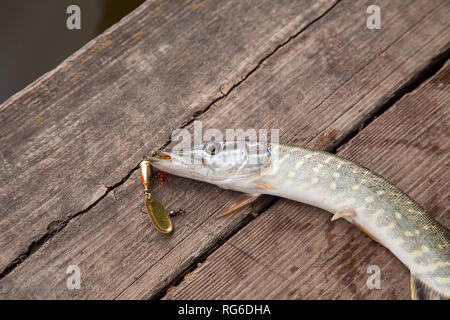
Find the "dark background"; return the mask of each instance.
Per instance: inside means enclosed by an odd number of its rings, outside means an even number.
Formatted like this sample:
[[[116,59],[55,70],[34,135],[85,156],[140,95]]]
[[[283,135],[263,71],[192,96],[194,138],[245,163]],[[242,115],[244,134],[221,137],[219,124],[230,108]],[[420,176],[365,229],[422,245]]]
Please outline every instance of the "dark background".
[[[145,0],[5,0],[1,0],[0,5],[0,104],[12,95],[25,87],[45,73],[53,69],[66,58],[117,21],[141,4]],[[73,4],[78,5],[81,10],[81,30],[68,30],[65,22],[69,16],[66,12],[67,7]]]

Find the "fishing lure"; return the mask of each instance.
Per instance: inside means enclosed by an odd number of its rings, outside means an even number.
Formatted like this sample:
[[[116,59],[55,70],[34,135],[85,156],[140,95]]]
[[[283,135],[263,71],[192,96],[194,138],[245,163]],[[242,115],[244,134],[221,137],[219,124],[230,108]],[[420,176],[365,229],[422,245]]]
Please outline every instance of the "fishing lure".
[[[152,223],[156,229],[160,232],[164,233],[168,233],[172,232],[173,228],[172,221],[169,214],[159,201],[151,195],[150,191],[151,177],[151,169],[150,160],[145,159],[140,163],[141,175],[144,188],[145,200],[145,206],[148,214]]]
[[[450,231],[431,217],[414,201],[398,188],[380,176],[365,168],[347,160],[326,152],[275,144],[209,141],[188,150],[160,152],[149,158],[152,166],[169,173],[214,184],[223,188],[243,192],[243,196],[224,212],[227,214],[254,201],[263,193],[309,204],[333,213],[332,220],[342,218],[355,225],[365,232],[372,238],[387,248],[411,270],[411,294],[413,299],[450,299]],[[201,159],[193,163],[192,158]]]

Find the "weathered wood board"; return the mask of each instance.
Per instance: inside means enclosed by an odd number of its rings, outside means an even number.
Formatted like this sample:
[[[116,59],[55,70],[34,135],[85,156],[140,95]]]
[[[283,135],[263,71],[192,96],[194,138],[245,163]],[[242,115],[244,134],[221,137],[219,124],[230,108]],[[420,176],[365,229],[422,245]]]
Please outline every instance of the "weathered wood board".
[[[389,21],[396,21],[395,27],[400,30],[385,30],[386,34],[360,34],[357,22],[361,8],[344,2],[319,21],[297,39],[277,53],[235,91],[199,119],[203,121],[204,128],[218,128],[223,132],[225,128],[280,128],[281,141],[317,148],[327,148],[381,105],[398,89],[405,83],[404,75],[417,68],[420,60],[425,58],[410,60],[410,47],[418,49],[415,54],[427,54],[419,48],[423,42],[424,33],[428,34],[436,22],[437,32],[433,38],[438,40],[442,35],[442,30],[448,29],[442,10],[430,8],[420,16],[416,14],[421,10],[412,10],[413,3],[403,3],[406,7],[390,7],[389,11],[396,17],[388,16]],[[218,229],[216,220],[211,219],[201,224],[195,224],[195,231],[201,235],[192,234],[180,248],[163,259],[166,265],[176,265],[181,254],[185,254],[192,250],[193,243],[201,245],[210,239],[210,233],[218,233],[221,238],[228,237],[227,230]],[[146,273],[121,295],[120,298],[145,297],[153,297],[145,294],[157,275],[166,271],[158,266],[148,268]],[[349,79],[339,77],[328,69],[329,63],[326,59],[329,51],[349,43],[346,37],[352,38],[352,61],[336,61],[334,68],[348,71]],[[195,193],[195,200],[207,203],[201,211],[192,212],[192,219],[198,219],[204,210],[217,216],[215,203],[211,200],[213,192],[199,195]],[[412,16],[404,16],[404,8],[412,11],[415,20],[411,21]],[[448,47],[448,38],[443,36],[441,44],[443,49]],[[360,48],[371,43],[371,50],[364,51]],[[330,50],[323,52],[324,42],[328,43]],[[441,50],[431,49],[430,54],[435,54]],[[407,20],[417,27],[407,27]],[[299,92],[306,92],[301,100]],[[426,7],[423,3],[416,3],[417,6]],[[374,43],[382,46],[375,50]],[[333,38],[329,39],[329,34],[334,32]],[[336,31],[336,24],[342,27]],[[407,59],[403,52],[409,52]],[[278,101],[271,107],[271,101]],[[393,43],[388,42],[389,35]],[[361,65],[356,63],[361,58]],[[344,18],[349,20],[343,24]],[[355,21],[351,20],[352,14]]]
[[[385,248],[378,244],[346,221],[331,222],[329,212],[284,199],[277,202],[261,216],[251,222],[206,259],[206,261],[166,295],[165,299],[363,299],[409,299],[409,270]],[[450,228],[450,218],[448,207],[450,184],[448,180],[450,142],[449,137],[450,63],[448,63],[436,75],[416,90],[403,98],[352,139],[337,154],[359,163],[387,177],[413,197],[437,220]],[[381,289],[370,289],[365,283],[374,271],[367,272],[368,266],[379,266],[381,273]]]
[[[172,131],[187,122],[218,98],[222,97],[264,59],[292,35],[300,31],[330,8],[335,2],[323,0],[312,3],[308,1],[252,1],[149,1],[65,61],[60,66],[8,100],[0,108],[0,211],[0,274],[25,257],[44,239],[62,227],[72,217],[82,213],[104,196],[111,187],[122,181],[137,165],[142,156],[167,142]]]
[[[173,116],[168,116],[164,106],[157,107],[152,103],[138,113],[135,104],[147,97],[141,91],[126,105],[114,104],[110,109],[119,113],[131,108],[140,125],[130,116],[124,126],[110,126],[116,136],[107,136],[95,127],[96,113],[89,122],[96,143],[85,139],[86,144],[96,149],[103,140],[115,139],[120,151],[108,149],[104,163],[97,150],[91,154],[97,160],[73,161],[65,165],[75,165],[78,172],[84,172],[95,180],[111,185],[122,180],[93,207],[71,218],[66,227],[58,232],[0,281],[4,298],[152,298],[161,296],[166,288],[199,259],[218,246],[250,220],[249,216],[235,215],[227,219],[217,220],[214,215],[236,194],[193,181],[171,177],[170,187],[155,190],[155,195],[170,209],[184,211],[174,218],[175,232],[169,236],[157,234],[151,227],[145,214],[140,212],[143,201],[138,173],[132,170],[141,156],[165,141],[181,119],[190,120],[193,110],[208,109],[200,118],[205,128],[280,128],[281,141],[318,148],[328,148],[350,133],[419,75],[437,58],[448,52],[447,20],[448,10],[445,1],[425,1],[379,2],[385,10],[386,25],[381,30],[368,30],[365,26],[365,5],[346,1],[336,5],[323,17],[298,34],[298,30],[287,32],[272,43],[284,43],[273,55],[254,54],[261,64],[253,71],[254,64],[249,63],[248,76],[238,83],[233,75],[228,84],[239,83],[229,94],[209,108],[205,101],[213,101],[218,87],[209,82],[207,87],[199,84],[193,92],[188,92],[189,98],[179,98],[183,106],[173,109]],[[82,290],[67,290],[65,269],[72,264],[79,265],[82,275]],[[302,7],[293,7],[289,13],[303,27],[331,7],[322,3],[308,20]],[[89,185],[78,181],[74,187],[88,206]],[[237,48],[235,52],[224,52],[221,58],[242,63],[242,56]],[[227,71],[237,76],[235,68],[227,69],[224,62],[216,78],[221,85]],[[154,95],[170,95],[159,81],[155,80]],[[127,79],[142,90],[150,85],[134,80],[134,68]],[[194,64],[207,61],[204,72],[210,71],[209,58],[196,56]],[[148,52],[161,43],[146,44]],[[116,137],[128,134],[128,144]],[[153,118],[138,117],[151,110]],[[281,3],[269,4],[277,13]],[[141,127],[150,128],[143,139]],[[97,93],[96,99],[104,99],[103,93]],[[224,12],[216,12],[225,21]],[[53,201],[62,207],[61,201],[57,198]],[[112,84],[109,90],[118,90]],[[19,213],[14,218],[19,221]]]

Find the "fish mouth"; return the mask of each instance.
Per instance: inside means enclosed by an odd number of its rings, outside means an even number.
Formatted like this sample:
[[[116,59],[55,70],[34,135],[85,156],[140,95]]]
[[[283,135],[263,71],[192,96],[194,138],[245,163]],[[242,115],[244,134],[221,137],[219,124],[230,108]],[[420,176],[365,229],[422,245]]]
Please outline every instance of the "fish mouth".
[[[166,150],[154,152],[148,159],[153,167],[161,171],[171,174],[183,177],[211,183],[217,183],[224,180],[225,178],[211,172],[205,164],[200,160],[195,162],[193,158],[195,151],[193,150],[182,150],[173,151],[169,149],[164,149]]]
[[[182,162],[180,158],[179,160],[174,153],[168,150],[163,150],[165,151],[159,151],[153,152],[151,156],[148,157],[148,161],[149,160],[151,165],[159,169],[165,170],[165,169],[173,167],[178,167],[184,163]]]
[[[157,169],[165,172],[186,177],[191,177],[196,174],[196,169],[198,169],[198,166],[193,164],[189,161],[190,157],[188,158],[184,157],[182,151],[173,151],[169,149],[154,152],[148,159],[151,165]]]
[[[201,161],[195,161],[196,158],[194,157],[196,153],[195,150],[191,149],[186,150],[186,149],[179,150],[168,147],[165,149],[153,152],[149,159],[150,163],[155,165],[155,166],[164,164],[165,165],[179,166],[186,167],[197,167],[197,164],[202,164],[201,157],[197,158]]]
[[[172,157],[169,153],[162,151],[158,151],[154,153],[153,153],[151,157],[150,156],[150,160],[168,160],[172,159]]]

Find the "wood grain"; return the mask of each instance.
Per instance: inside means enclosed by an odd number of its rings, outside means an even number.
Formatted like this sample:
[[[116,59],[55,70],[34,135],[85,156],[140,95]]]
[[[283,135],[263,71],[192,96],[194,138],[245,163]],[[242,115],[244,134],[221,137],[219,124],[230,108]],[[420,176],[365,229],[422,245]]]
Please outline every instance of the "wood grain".
[[[385,248],[345,221],[331,222],[329,213],[306,205],[282,199],[243,229],[207,258],[205,262],[168,293],[163,299],[410,299],[409,270]],[[448,180],[450,142],[449,138],[450,62],[436,75],[415,91],[407,95],[346,144],[337,154],[372,169],[388,178],[418,201],[431,215],[449,228],[450,218],[448,207],[450,184]],[[369,275],[366,271],[370,265],[380,266],[381,274],[381,290],[371,290],[365,285]]]
[[[384,8],[385,27],[376,31],[365,28],[365,5],[343,0],[324,16],[270,55],[240,85],[198,117],[203,123],[204,128],[280,128],[281,141],[325,149],[349,133],[419,74],[437,57],[448,51],[448,7],[445,1],[381,1],[380,5]],[[180,211],[174,219],[175,232],[169,236],[158,234],[153,230],[145,214],[140,212],[143,201],[142,190],[137,172],[132,172],[131,176],[106,195],[97,205],[81,215],[74,217],[67,226],[50,239],[36,252],[0,281],[4,298],[152,298],[159,297],[165,288],[203,257],[219,246],[251,219],[250,209],[244,210],[243,214],[218,220],[214,217],[236,194],[194,181],[170,176],[169,186],[154,190],[154,194],[170,210]],[[120,147],[123,166],[129,170],[137,163],[140,154],[155,147],[156,136],[134,153]],[[79,265],[82,273],[82,290],[67,290],[65,269],[72,264]],[[167,137],[171,130],[170,118],[161,117],[154,130],[160,130]],[[111,169],[112,162],[97,165],[109,175],[120,171]],[[117,133],[132,131],[137,133],[141,130],[127,123]],[[91,162],[83,163],[76,161],[76,165],[91,172]],[[288,14],[303,17],[304,11],[298,8]],[[184,105],[173,110],[176,115],[185,112]],[[279,12],[279,3],[273,2],[273,11]],[[228,58],[234,60],[236,53],[227,52]],[[127,153],[136,154],[135,158],[126,159]],[[190,92],[192,99],[202,93]]]
[[[321,0],[313,3],[306,1],[252,1],[149,1],[63,62],[60,66],[8,100],[0,108],[0,204],[0,274],[15,260],[20,260],[33,250],[37,243],[73,217],[95,204],[110,188],[123,180],[137,165],[140,159],[154,148],[159,148],[169,139],[172,131],[188,121],[216,99],[222,97],[237,83],[287,39],[313,21],[333,5],[334,1]]]

